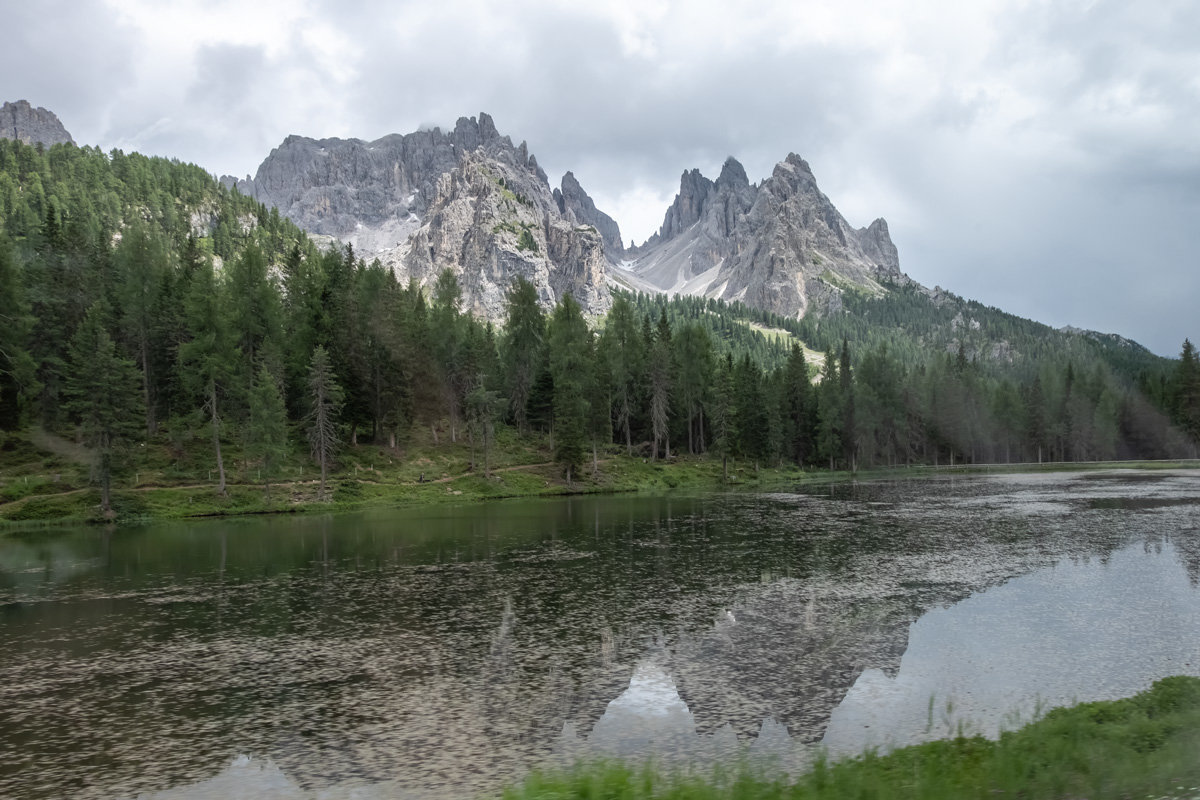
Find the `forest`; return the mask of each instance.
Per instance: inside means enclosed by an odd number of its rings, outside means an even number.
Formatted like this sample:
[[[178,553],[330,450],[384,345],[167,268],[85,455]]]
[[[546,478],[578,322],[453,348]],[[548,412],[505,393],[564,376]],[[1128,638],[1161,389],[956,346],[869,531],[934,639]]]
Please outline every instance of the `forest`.
[[[549,443],[568,486],[605,452],[668,460],[681,453],[742,462],[849,470],[906,464],[1012,463],[1195,457],[1200,434],[1200,363],[1189,341],[1177,360],[1162,359],[1118,337],[1064,333],[971,301],[905,284],[875,296],[845,291],[841,311],[819,318],[785,319],[717,300],[616,292],[606,316],[589,320],[569,295],[544,310],[532,285],[519,280],[508,289],[505,320],[495,325],[462,312],[459,282],[448,270],[428,289],[400,282],[392,272],[338,245],[322,249],[277,212],[224,187],[200,168],[170,160],[64,144],[45,149],[0,139],[0,432],[40,427],[84,443],[96,456],[93,477],[108,508],[110,482],[146,442],[158,442],[182,458],[202,451],[216,472],[215,491],[226,491],[225,447],[233,443],[269,482],[289,450],[303,443],[324,475],[335,467],[339,449],[368,443],[400,453],[414,429],[477,445],[484,468],[498,428]]]

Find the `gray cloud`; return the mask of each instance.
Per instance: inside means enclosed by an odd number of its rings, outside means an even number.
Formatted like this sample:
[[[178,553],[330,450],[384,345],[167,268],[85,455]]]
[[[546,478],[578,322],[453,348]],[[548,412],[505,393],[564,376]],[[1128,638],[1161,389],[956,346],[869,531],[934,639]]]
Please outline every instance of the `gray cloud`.
[[[886,216],[906,270],[917,279],[1040,320],[1120,332],[1162,353],[1175,354],[1184,336],[1197,337],[1191,303],[1200,293],[1194,255],[1200,246],[1200,82],[1200,5],[1189,3],[1010,4],[991,8],[918,4],[903,15],[862,1],[835,19],[822,7],[781,4],[744,19],[727,6],[646,2],[598,7],[516,0],[501,6],[468,0],[445,0],[441,4],[316,0],[280,5],[268,30],[230,19],[215,33],[144,57],[160,35],[137,0],[110,0],[127,8],[121,15],[97,2],[10,10],[16,44],[0,53],[0,92],[6,100],[22,97],[55,110],[79,141],[124,146],[195,161],[215,172],[249,173],[286,134],[372,138],[488,111],[514,140],[525,140],[554,180],[569,168],[603,207],[638,209],[639,219],[617,219],[641,238],[657,227],[665,208],[645,209],[646,198],[671,199],[682,171],[696,166],[714,177],[726,155],[739,157],[752,180],[763,178],[790,151],[807,158],[824,190],[855,225]]]

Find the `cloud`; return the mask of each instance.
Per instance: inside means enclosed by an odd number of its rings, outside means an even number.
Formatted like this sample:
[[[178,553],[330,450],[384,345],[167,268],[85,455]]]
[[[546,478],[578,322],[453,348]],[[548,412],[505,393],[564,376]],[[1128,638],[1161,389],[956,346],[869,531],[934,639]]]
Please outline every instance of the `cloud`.
[[[886,216],[905,268],[914,277],[1040,320],[1117,330],[1164,352],[1175,353],[1191,319],[1200,186],[1200,91],[1200,5],[1159,0],[1134,5],[1107,0],[938,2],[762,2],[750,14],[726,3],[623,0],[601,4],[466,0],[423,2],[273,0],[250,4],[220,0],[96,0],[9,9],[14,45],[0,52],[0,91],[55,109],[78,140],[190,159],[215,172],[249,173],[287,134],[373,138],[488,111],[515,141],[525,139],[554,182],[566,169],[639,242],[656,229],[685,169],[697,167],[713,178],[727,155],[739,158],[755,181],[791,151],[808,159],[824,191],[855,226]]]

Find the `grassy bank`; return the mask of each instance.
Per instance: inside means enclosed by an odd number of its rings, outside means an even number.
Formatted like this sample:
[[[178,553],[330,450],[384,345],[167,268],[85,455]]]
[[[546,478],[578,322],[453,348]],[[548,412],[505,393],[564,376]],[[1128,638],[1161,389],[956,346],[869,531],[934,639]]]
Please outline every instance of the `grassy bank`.
[[[419,430],[404,448],[394,449],[375,446],[349,446],[341,452],[337,469],[328,476],[325,496],[319,494],[319,473],[305,452],[292,452],[267,486],[259,466],[243,460],[237,442],[225,442],[227,492],[219,495],[210,452],[190,442],[185,448],[165,434],[132,454],[126,467],[114,480],[112,498],[116,521],[273,513],[295,513],[587,493],[661,492],[676,489],[713,489],[725,486],[767,486],[827,474],[733,462],[727,483],[719,461],[701,456],[677,456],[667,461],[627,455],[623,447],[610,447],[596,453],[568,483],[560,465],[554,463],[550,438],[525,439],[504,430],[488,456],[485,470],[483,451],[461,438]],[[23,434],[7,434],[0,444],[0,525],[28,525],[109,521],[100,514],[98,488],[92,484],[87,453],[63,437],[36,431]]]
[[[504,793],[504,800],[567,800],[574,798],[637,800],[668,800],[732,798],[763,800],[876,800],[895,799],[930,800],[1072,798],[1200,798],[1200,678],[1174,677],[1157,681],[1150,690],[1128,699],[1083,704],[1049,712],[1044,718],[994,741],[978,737],[932,742],[895,751],[886,755],[869,754],[835,763],[818,762],[814,769],[791,782],[764,776],[747,767],[699,778],[617,763],[584,765],[567,773],[538,773]]]
[[[237,441],[225,442],[227,493],[216,493],[216,476],[210,450],[202,442],[165,432],[127,456],[125,469],[113,478],[114,521],[276,513],[294,513],[584,493],[662,492],[675,489],[762,488],[800,482],[843,480],[851,473],[756,465],[732,460],[727,481],[718,458],[684,455],[657,461],[612,445],[588,459],[570,484],[554,460],[550,438],[522,438],[503,428],[487,459],[465,439],[421,429],[403,447],[353,446],[343,449],[324,496],[319,495],[319,474],[305,451],[291,452],[267,487],[260,466],[243,458]],[[35,429],[21,434],[4,434],[0,442],[0,526],[113,521],[100,515],[99,492],[91,479],[89,453],[66,437]],[[853,476],[864,479],[949,473],[955,474],[1093,469],[1110,464],[1053,464],[921,466],[860,470]],[[1120,466],[1147,468],[1196,466],[1196,462],[1136,462]]]

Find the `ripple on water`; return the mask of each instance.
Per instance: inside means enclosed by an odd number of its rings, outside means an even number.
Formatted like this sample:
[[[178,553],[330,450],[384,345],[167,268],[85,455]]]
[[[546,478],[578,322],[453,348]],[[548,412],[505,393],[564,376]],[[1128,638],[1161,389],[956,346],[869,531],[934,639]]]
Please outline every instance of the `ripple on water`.
[[[1157,671],[1186,671],[1200,656],[1155,650],[1166,636],[1134,612],[1194,621],[1200,568],[1199,481],[1189,472],[1157,477],[997,476],[824,486],[802,492],[689,498],[607,498],[472,506],[461,510],[149,527],[102,536],[89,529],[0,545],[0,797],[206,798],[243,786],[281,797],[459,796],[484,792],[575,746],[644,751],[648,719],[670,724],[659,735],[709,759],[731,747],[787,748],[817,742],[869,706],[872,736],[904,738],[928,723],[928,697],[911,700],[931,685],[954,694],[956,719],[999,705],[1005,713],[1039,695],[1068,696],[1073,689],[1057,681],[1074,673],[1114,693]],[[1164,572],[1142,577],[1170,595],[1120,590],[1105,577],[1149,564]],[[984,645],[1011,641],[1037,670],[1024,673]],[[1057,644],[1038,656],[1036,632],[1058,630]],[[1083,663],[1052,671],[1070,651]],[[971,681],[1004,688],[997,700]],[[1088,619],[1089,608],[1107,614],[1104,627]],[[1054,624],[1018,626],[1041,615]]]

